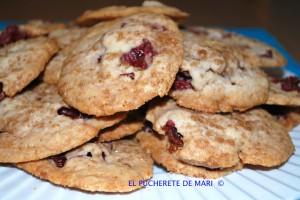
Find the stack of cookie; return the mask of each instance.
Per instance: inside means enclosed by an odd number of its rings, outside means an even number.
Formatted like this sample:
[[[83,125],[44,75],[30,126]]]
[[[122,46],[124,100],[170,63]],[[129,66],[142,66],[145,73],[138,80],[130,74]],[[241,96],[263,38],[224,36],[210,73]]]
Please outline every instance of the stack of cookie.
[[[131,7],[113,6],[85,12],[71,24],[57,24],[40,21],[31,21],[23,25],[9,26],[0,33],[0,163],[10,163],[38,177],[59,185],[90,191],[115,192],[126,192],[138,189],[140,185],[130,186],[128,180],[146,180],[152,177],[153,161],[166,167],[168,171],[203,178],[216,178],[242,168],[244,164],[262,165],[268,167],[279,165],[285,162],[294,151],[294,147],[285,127],[276,121],[269,113],[259,106],[265,104],[273,104],[299,106],[299,79],[295,77],[286,79],[268,78],[260,67],[277,67],[285,65],[285,60],[274,48],[252,39],[222,30],[196,27],[189,27],[179,31],[178,24],[189,15],[176,8],[170,7],[154,1],[145,1],[142,6]],[[142,131],[142,121],[147,125]]]

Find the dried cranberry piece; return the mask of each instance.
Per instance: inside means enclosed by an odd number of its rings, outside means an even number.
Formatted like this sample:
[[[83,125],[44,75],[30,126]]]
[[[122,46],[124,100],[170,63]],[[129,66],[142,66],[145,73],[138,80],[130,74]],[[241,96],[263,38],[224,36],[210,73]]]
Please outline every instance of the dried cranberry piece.
[[[158,24],[150,24],[151,28],[157,30],[163,31],[167,31],[168,30],[165,26]]]
[[[124,74],[120,74],[120,76],[127,76],[133,80],[135,79],[135,74],[133,73],[122,73]]]
[[[153,126],[153,124],[149,121],[144,121],[143,125],[144,125],[142,130],[146,132],[154,133]]]
[[[0,35],[0,46],[3,46],[17,41],[22,39],[26,39],[28,38],[28,34],[25,33],[20,31],[18,26],[14,25],[12,25],[5,28]]]
[[[300,80],[299,78],[294,76],[289,76],[291,77],[281,78],[274,78],[273,77],[272,82],[276,83],[280,83],[281,85],[281,89],[285,91],[295,91],[300,92]]]
[[[61,168],[64,167],[65,163],[66,163],[67,159],[65,155],[56,155],[58,156],[54,156],[50,157],[55,163],[57,167]]]
[[[57,111],[58,115],[63,115],[69,117],[73,119],[89,119],[93,117],[94,116],[82,113],[76,109],[72,107],[68,108],[69,107],[62,107]]]
[[[86,156],[91,157],[93,157],[91,152],[88,152],[86,155]]]
[[[121,59],[121,61],[125,62],[131,65],[140,69],[147,69],[151,64],[153,60],[153,57],[158,54],[156,50],[153,47],[149,40],[145,39],[144,38],[142,44],[137,47],[133,48],[127,53],[123,54],[120,59]]]
[[[188,71],[179,71],[176,76],[176,78],[173,84],[172,89],[175,90],[181,90],[190,89],[194,89],[194,88],[191,83],[192,79],[192,78],[189,73]]]
[[[187,30],[192,33],[196,35],[202,36],[206,36],[209,35],[209,32],[203,29],[202,31],[202,29],[192,28],[188,28]]]
[[[269,58],[273,58],[273,53],[271,49],[267,50],[265,53],[258,55],[261,57]]]
[[[102,59],[102,58],[101,54],[97,59],[97,63],[100,63]]]
[[[165,131],[169,138],[171,145],[169,149],[170,152],[172,152],[176,151],[179,147],[183,147],[184,143],[182,139],[184,137],[178,132],[177,131],[177,127],[176,129],[175,124],[172,120],[168,120],[166,124],[164,125],[162,129]]]
[[[105,161],[106,156],[105,152],[102,152],[101,154],[104,161]]]
[[[3,84],[4,83],[0,82],[0,100],[4,99],[6,95],[5,94],[3,90]]]
[[[222,35],[223,40],[224,39],[228,39],[232,38],[233,34],[234,33],[226,33]]]

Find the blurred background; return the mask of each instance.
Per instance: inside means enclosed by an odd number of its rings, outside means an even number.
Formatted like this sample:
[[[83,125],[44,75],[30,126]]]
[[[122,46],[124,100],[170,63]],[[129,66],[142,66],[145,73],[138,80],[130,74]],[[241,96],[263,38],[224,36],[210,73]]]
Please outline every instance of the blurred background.
[[[165,4],[178,7],[183,10],[191,14],[190,18],[184,23],[188,25],[196,25],[230,27],[240,28],[245,27],[262,27],[274,35],[290,54],[300,63],[300,0],[204,0],[160,0]],[[142,0],[57,0],[7,0],[9,1],[0,0],[0,20],[4,21],[37,19],[52,20],[71,20],[77,17],[84,11],[88,9],[96,9],[104,6],[115,5],[126,5],[130,6],[137,5],[141,5]]]

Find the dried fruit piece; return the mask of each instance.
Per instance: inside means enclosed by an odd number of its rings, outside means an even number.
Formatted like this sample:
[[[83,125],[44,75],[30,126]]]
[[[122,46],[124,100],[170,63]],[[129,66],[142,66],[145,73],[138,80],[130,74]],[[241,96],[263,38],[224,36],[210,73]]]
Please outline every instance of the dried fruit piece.
[[[135,74],[133,73],[122,73],[124,74],[120,74],[120,76],[127,76],[133,80],[135,79]]]
[[[28,34],[25,33],[20,31],[18,26],[14,25],[12,25],[5,28],[0,35],[0,46],[3,46],[17,41],[22,39],[26,39],[28,38]]]
[[[282,90],[287,91],[295,91],[300,92],[300,80],[299,78],[294,76],[289,76],[291,77],[281,78],[274,78],[272,81],[275,83],[280,83],[281,85]]]
[[[62,107],[56,112],[60,115],[63,115],[69,117],[73,119],[89,119],[93,117],[94,116],[82,113],[76,109],[72,107],[68,108],[69,107]]]
[[[137,47],[133,48],[127,53],[123,54],[121,57],[121,61],[125,62],[131,65],[140,69],[146,69],[152,64],[153,58],[156,54],[157,56],[157,52],[153,47],[149,40],[145,39],[143,39],[143,41],[141,45]]]
[[[91,152],[88,152],[86,155],[86,156],[91,157],[93,157]]]
[[[175,90],[181,90],[190,89],[194,89],[194,88],[191,83],[192,79],[192,78],[189,73],[188,71],[179,71],[176,76],[176,78],[173,84],[172,89]]]
[[[176,129],[175,124],[172,120],[168,120],[166,124],[164,125],[162,129],[166,132],[166,135],[168,135],[171,145],[169,149],[170,152],[174,152],[174,151],[178,150],[179,147],[183,147],[184,143],[182,139],[184,137],[178,132],[177,131],[177,127]]]
[[[271,49],[267,50],[265,53],[258,55],[261,57],[269,58],[273,58],[273,53]]]
[[[60,168],[64,167],[65,163],[66,163],[67,159],[65,155],[58,155],[56,156],[52,156],[51,159],[55,162],[56,166]]]
[[[3,84],[4,83],[0,82],[0,100],[4,99],[6,95],[5,94],[3,90]]]
[[[106,156],[105,152],[102,152],[101,154],[104,161],[105,161]]]

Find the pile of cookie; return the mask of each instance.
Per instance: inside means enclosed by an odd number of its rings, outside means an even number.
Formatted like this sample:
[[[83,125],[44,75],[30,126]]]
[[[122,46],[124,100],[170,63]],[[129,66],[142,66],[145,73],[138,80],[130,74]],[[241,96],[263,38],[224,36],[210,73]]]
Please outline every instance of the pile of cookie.
[[[295,108],[300,105],[299,82],[297,77],[278,78],[267,76],[263,69],[278,69],[286,64],[286,60],[273,47],[253,39],[220,29],[197,27],[178,28],[188,14],[176,8],[164,5],[155,1],[145,1],[142,6],[129,7],[121,6],[112,6],[85,12],[73,22],[69,24],[45,22],[39,20],[31,21],[25,24],[9,26],[0,32],[0,163],[9,163],[33,175],[59,185],[90,191],[113,192],[126,192],[138,189],[142,186],[130,186],[128,180],[138,181],[150,179],[153,175],[153,160],[171,172],[202,178],[218,178],[234,171],[242,169],[245,164],[273,167],[284,163],[295,150],[288,132],[292,128],[299,123],[299,112]],[[275,113],[279,108],[285,112]],[[282,105],[277,107],[265,105]]]

